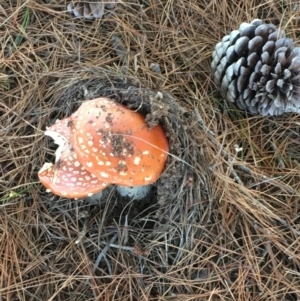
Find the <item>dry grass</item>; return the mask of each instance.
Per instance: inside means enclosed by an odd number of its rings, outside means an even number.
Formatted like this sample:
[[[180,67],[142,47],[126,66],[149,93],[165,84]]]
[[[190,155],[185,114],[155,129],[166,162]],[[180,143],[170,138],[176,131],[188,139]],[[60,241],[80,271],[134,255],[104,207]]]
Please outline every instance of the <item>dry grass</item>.
[[[300,300],[300,248],[299,203],[300,181],[299,131],[300,117],[293,115],[271,118],[247,116],[225,104],[210,80],[210,56],[216,43],[241,23],[258,17],[282,26],[299,46],[299,27],[300,7],[291,1],[160,0],[120,2],[115,10],[107,12],[103,19],[90,22],[76,19],[66,11],[66,0],[11,0],[0,2],[1,57],[0,70],[0,234],[0,300],[161,300],[273,300]],[[37,173],[44,161],[53,158],[53,143],[43,137],[43,130],[57,119],[70,114],[79,103],[75,98],[63,103],[60,98],[76,82],[83,80],[95,80],[105,69],[108,74],[119,74],[126,78],[136,79],[141,85],[155,91],[168,91],[186,111],[178,114],[190,118],[181,137],[181,159],[193,165],[192,169],[182,174],[177,189],[171,199],[160,207],[156,206],[137,211],[131,203],[120,209],[116,201],[108,196],[109,202],[94,203],[82,200],[65,200],[45,193],[37,178]],[[151,63],[160,65],[161,73],[154,72]],[[235,145],[242,149],[236,153]]]

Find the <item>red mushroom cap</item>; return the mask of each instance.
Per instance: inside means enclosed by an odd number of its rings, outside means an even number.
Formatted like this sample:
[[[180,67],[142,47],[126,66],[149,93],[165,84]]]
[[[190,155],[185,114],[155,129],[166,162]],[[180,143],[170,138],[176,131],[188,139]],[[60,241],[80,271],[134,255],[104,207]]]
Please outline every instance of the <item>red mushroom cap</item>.
[[[40,180],[45,187],[55,194],[66,197],[73,198],[85,197],[91,195],[100,191],[110,184],[99,179],[88,171],[85,168],[80,162],[76,154],[73,150],[69,142],[72,123],[71,117],[60,120],[46,130],[45,134],[51,136],[59,146],[56,152],[56,164],[49,163],[45,163],[38,174]]]
[[[167,139],[161,126],[158,125],[150,129],[145,122],[145,117],[139,113],[133,111],[122,105],[118,104],[107,98],[100,98],[84,102],[78,110],[72,115],[73,123],[72,133],[70,141],[83,166],[93,174],[105,181],[120,185],[129,186],[146,185],[155,182],[161,174],[165,165],[169,149]]]

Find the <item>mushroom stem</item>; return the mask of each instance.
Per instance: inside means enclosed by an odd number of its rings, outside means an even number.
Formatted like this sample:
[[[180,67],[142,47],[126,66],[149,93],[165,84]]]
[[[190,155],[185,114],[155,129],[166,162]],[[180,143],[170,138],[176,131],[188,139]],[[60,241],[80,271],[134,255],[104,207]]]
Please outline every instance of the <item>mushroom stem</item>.
[[[119,186],[121,185],[116,186],[116,190],[121,197],[127,197],[131,199],[132,200],[141,200],[145,198],[148,194],[149,193],[152,186],[151,183],[150,185],[136,186],[132,187],[128,186]]]

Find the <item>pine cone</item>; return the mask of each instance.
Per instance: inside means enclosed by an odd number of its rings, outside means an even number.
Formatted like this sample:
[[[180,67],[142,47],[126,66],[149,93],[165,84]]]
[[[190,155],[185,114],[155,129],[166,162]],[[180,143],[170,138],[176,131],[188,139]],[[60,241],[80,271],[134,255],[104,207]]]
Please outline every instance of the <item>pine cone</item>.
[[[114,8],[115,4],[115,0],[113,1],[107,1],[92,0],[88,1],[82,1],[72,2],[68,4],[67,9],[69,12],[73,12],[76,18],[77,17],[83,17],[87,19],[101,18],[104,14],[104,8],[110,9]]]
[[[258,113],[262,115],[279,115],[286,112],[300,112],[300,47],[294,47],[293,41],[286,36],[284,31],[276,28],[274,24],[266,24],[260,20],[256,19],[249,23],[241,23],[239,30],[235,30],[223,38],[221,42],[217,44],[212,55],[213,59],[211,66],[215,84],[220,87],[222,92],[227,100],[235,103],[240,108],[254,114]]]

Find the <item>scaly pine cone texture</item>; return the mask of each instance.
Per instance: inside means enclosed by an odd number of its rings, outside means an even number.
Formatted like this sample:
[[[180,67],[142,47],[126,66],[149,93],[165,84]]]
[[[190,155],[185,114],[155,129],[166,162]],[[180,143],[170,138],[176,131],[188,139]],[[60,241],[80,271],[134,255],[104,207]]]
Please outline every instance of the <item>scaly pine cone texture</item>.
[[[69,12],[73,12],[74,16],[79,18],[82,17],[91,20],[95,18],[101,18],[103,17],[105,8],[107,9],[111,9],[115,7],[115,0],[111,1],[95,0],[92,0],[88,1],[73,1],[68,4],[67,8]]]
[[[256,19],[249,23],[241,23],[239,30],[235,30],[224,37],[221,42],[217,44],[212,55],[213,59],[211,66],[215,84],[219,87],[227,100],[235,103],[241,109],[254,114],[258,113],[264,116],[269,115],[278,115],[288,112],[300,112],[300,47],[294,47],[293,41],[285,36],[285,32],[272,24],[267,24],[260,20]]]

